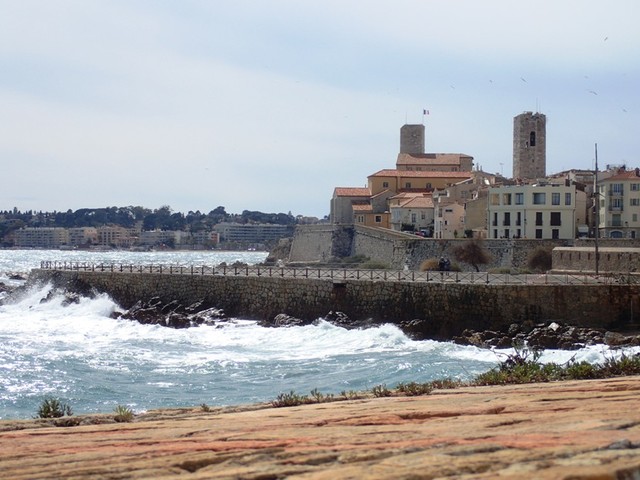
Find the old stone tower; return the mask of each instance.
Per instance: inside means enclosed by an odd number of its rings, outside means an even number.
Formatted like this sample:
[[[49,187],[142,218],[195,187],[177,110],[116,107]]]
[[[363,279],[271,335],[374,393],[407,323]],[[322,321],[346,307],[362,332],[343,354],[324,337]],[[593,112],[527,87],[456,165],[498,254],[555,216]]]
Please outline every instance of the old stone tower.
[[[524,112],[514,118],[513,141],[513,177],[517,179],[531,179],[542,178],[546,176],[546,116],[541,113]]]
[[[415,154],[421,154],[425,153],[425,126],[421,124],[406,124],[401,127],[400,138],[400,153]]]

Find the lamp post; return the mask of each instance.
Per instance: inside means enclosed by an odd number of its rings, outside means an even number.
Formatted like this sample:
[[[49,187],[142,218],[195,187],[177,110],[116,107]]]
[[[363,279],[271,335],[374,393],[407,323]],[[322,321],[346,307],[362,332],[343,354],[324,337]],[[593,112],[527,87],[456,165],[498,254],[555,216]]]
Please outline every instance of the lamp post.
[[[599,211],[600,207],[598,187],[597,183],[598,167],[597,142],[595,145],[595,160],[594,183],[594,190],[593,195],[595,206],[595,224],[594,235],[595,257],[595,275],[598,276],[599,274],[599,247],[598,243],[599,231]]]

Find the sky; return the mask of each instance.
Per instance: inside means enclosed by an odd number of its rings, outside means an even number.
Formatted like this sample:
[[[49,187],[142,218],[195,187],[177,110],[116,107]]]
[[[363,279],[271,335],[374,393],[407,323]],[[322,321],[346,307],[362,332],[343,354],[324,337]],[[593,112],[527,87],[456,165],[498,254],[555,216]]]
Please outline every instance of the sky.
[[[508,0],[253,0],[0,0],[0,209],[58,211],[130,205],[155,209],[167,205],[175,212],[208,211],[223,205],[230,214],[247,210],[321,217],[329,214],[329,202],[335,187],[365,187],[369,174],[395,166],[402,124],[426,124],[426,152],[471,154],[478,169],[511,177],[513,117],[527,110],[547,115],[547,174],[574,168],[593,169],[596,142],[600,169],[609,164],[640,167],[636,140],[640,133],[640,3],[636,0],[541,0],[533,3]]]

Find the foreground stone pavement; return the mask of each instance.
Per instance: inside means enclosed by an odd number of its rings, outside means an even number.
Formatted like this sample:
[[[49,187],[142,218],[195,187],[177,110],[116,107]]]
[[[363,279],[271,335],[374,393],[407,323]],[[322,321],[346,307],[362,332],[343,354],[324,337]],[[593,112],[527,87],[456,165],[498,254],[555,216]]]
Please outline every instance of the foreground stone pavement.
[[[623,479],[640,478],[640,376],[611,379],[493,387],[473,387],[436,391],[429,396],[373,398],[279,408],[260,406],[220,409],[204,412],[201,408],[154,411],[138,417],[134,422],[60,427],[42,427],[39,421],[0,421],[0,477],[13,479],[56,478],[126,479],[152,478],[225,479],[421,479],[440,478]]]

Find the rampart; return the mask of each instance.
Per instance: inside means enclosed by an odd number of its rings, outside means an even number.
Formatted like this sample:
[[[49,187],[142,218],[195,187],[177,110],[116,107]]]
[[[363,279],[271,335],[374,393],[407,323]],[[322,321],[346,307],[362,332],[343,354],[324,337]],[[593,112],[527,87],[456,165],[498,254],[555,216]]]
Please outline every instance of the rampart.
[[[454,259],[453,252],[456,246],[463,245],[468,239],[440,239],[422,238],[411,234],[384,229],[350,225],[314,225],[312,226],[297,226],[293,240],[289,260],[293,262],[326,262],[332,257],[360,255],[382,262],[395,269],[409,268],[417,271],[423,261],[444,256]],[[594,239],[556,240],[516,239],[485,239],[482,244],[491,256],[491,262],[483,266],[483,270],[500,269],[526,269],[530,255],[539,248],[551,252],[554,247],[594,247]],[[599,239],[602,247],[631,249],[640,247],[640,239]],[[585,264],[568,270],[592,271],[587,260]],[[461,270],[472,271],[474,267],[459,263]],[[619,271],[632,271],[625,268]]]
[[[584,284],[496,284],[455,282],[455,277],[449,282],[308,278],[296,278],[273,276],[247,276],[120,272],[70,271],[36,269],[31,272],[30,281],[44,280],[73,289],[93,288],[108,294],[125,309],[139,301],[158,297],[165,302],[175,301],[187,305],[202,301],[223,309],[230,316],[251,319],[271,319],[280,313],[311,320],[324,316],[331,311],[342,311],[354,320],[370,319],[375,322],[385,322],[405,325],[419,318],[421,336],[436,338],[449,338],[468,328],[476,330],[505,329],[512,323],[555,321],[581,326],[622,330],[634,324],[640,311],[640,285],[630,283]]]

